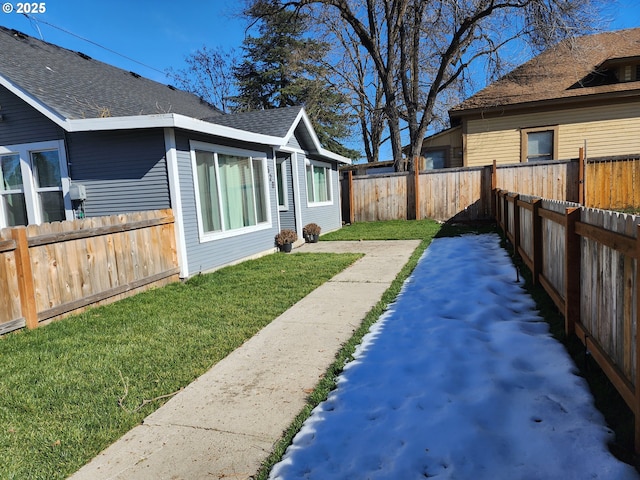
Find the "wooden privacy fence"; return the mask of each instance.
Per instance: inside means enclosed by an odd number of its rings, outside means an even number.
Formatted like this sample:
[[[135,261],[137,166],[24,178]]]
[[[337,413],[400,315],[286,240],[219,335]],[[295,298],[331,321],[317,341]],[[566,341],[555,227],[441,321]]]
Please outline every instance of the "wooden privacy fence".
[[[0,335],[23,327],[34,328],[41,322],[52,320],[92,305],[116,300],[153,286],[158,286],[178,280],[179,270],[177,260],[173,216],[171,210],[154,211],[12,228],[0,230]]]
[[[589,160],[586,165],[585,194],[585,206],[602,209],[617,209],[640,208],[640,160],[637,155],[632,157],[613,157]]]
[[[607,209],[640,208],[640,160],[638,156],[591,159],[585,162],[582,148],[578,159],[558,161],[524,163],[488,166],[427,171],[417,174],[408,172],[377,175],[353,175],[352,171],[344,172],[342,179],[342,199],[343,221],[350,223],[364,221],[430,218],[441,221],[457,220],[470,221],[492,217],[492,190],[498,189],[532,195],[551,200],[576,202],[588,207]]]
[[[640,217],[608,211],[588,209],[572,203],[553,201],[496,190],[494,194],[496,205],[496,220],[514,246],[514,250],[531,270],[534,281],[544,288],[564,315],[566,334],[576,334],[601,367],[635,415],[635,449],[640,452],[640,336],[637,331],[640,309]]]
[[[579,193],[579,161],[557,161],[515,164],[511,165],[494,165],[494,171],[496,176],[495,183],[496,188],[521,194],[534,195],[545,199],[575,202],[580,202]]]
[[[491,217],[491,199],[492,171],[490,166],[479,167],[437,170],[417,173],[407,172],[373,175],[354,176],[352,171],[344,172],[342,179],[342,202],[343,220],[348,223],[367,221],[377,221],[401,219],[416,219],[429,218],[444,221],[454,218],[461,221],[468,220],[487,219]]]

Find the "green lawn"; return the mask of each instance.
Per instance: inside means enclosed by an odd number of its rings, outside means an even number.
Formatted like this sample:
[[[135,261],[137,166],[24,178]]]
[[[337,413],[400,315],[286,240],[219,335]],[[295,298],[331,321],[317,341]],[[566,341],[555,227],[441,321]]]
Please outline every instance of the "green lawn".
[[[394,220],[390,221],[366,222],[355,223],[345,226],[339,230],[321,236],[321,241],[334,240],[347,240],[351,241],[366,240],[404,240],[417,239],[421,240],[433,238],[441,228],[441,224],[432,220]]]
[[[138,295],[34,330],[15,333],[0,339],[0,475],[1,479],[59,479],[66,478],[161,405],[168,398],[156,399],[177,392],[207,370],[308,293],[359,258],[353,254],[275,254]]]

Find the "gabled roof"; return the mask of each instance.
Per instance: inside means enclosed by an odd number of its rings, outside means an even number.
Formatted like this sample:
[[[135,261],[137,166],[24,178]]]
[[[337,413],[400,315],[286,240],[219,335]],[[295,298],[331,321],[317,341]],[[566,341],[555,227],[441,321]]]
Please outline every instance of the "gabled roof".
[[[296,130],[305,140],[305,148],[311,153],[340,163],[350,163],[349,159],[323,149],[303,108],[295,107],[234,114],[225,114],[193,94],[147,79],[141,76],[98,61],[81,54],[0,26],[0,84],[69,132],[147,128],[178,128],[281,148],[286,146]]]
[[[270,110],[259,110],[215,117],[209,120],[221,125],[261,134],[282,137],[287,135],[293,123],[297,122],[299,115],[303,108],[299,106],[297,107],[289,107]]]
[[[567,102],[591,99],[595,96],[606,95],[636,95],[640,93],[640,81],[614,83],[608,82],[588,83],[590,75],[615,59],[629,59],[640,56],[640,27],[585,36],[563,41],[515,69],[511,72],[450,110],[451,117],[482,111],[543,104],[551,102]]]

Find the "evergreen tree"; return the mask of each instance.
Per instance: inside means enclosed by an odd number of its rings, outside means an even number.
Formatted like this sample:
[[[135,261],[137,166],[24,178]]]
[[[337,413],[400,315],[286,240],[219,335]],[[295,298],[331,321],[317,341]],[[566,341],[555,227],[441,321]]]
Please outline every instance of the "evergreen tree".
[[[346,98],[327,81],[328,71],[323,62],[327,45],[306,35],[309,17],[299,12],[283,9],[275,0],[252,0],[244,13],[258,25],[259,37],[248,36],[243,43],[244,60],[233,70],[239,94],[233,98],[235,111],[245,111],[293,106],[304,106],[323,147],[350,158],[358,158],[359,152],[345,148],[338,140],[348,138],[352,121],[345,104]]]

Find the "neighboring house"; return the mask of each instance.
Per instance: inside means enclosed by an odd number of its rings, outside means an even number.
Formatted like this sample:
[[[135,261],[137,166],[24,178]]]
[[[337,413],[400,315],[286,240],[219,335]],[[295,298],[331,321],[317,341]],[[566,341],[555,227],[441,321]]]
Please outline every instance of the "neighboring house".
[[[300,237],[305,223],[319,223],[324,233],[341,227],[337,166],[350,163],[348,159],[323,149],[303,108],[291,108],[227,115],[193,95],[97,61],[84,55],[44,42],[0,26],[0,228],[10,226],[172,207],[176,220],[176,235],[182,278],[274,250],[274,235],[282,228],[295,229]]]
[[[451,129],[426,138],[423,151],[434,167],[442,165],[446,167],[488,165],[495,160],[499,163],[508,163],[577,158],[579,149],[586,144],[589,157],[626,155],[640,153],[640,28],[584,36],[564,41],[540,54],[450,110]]]

